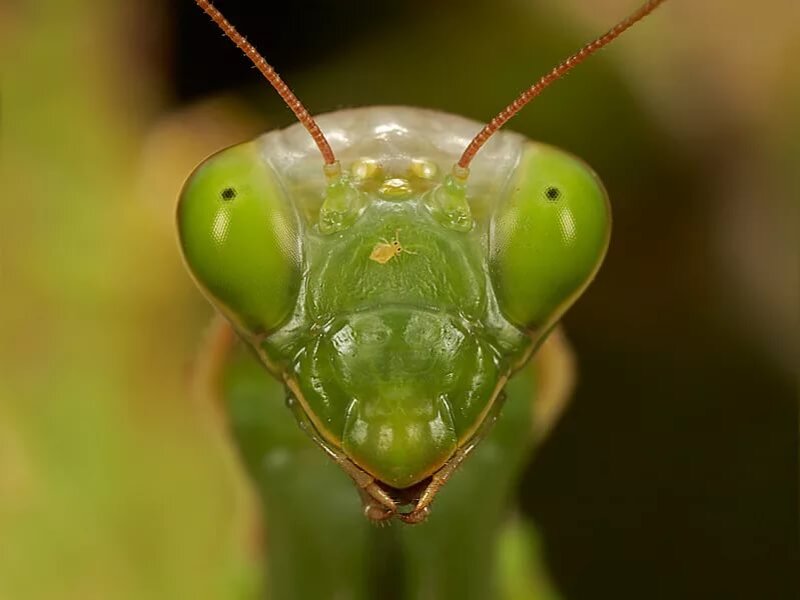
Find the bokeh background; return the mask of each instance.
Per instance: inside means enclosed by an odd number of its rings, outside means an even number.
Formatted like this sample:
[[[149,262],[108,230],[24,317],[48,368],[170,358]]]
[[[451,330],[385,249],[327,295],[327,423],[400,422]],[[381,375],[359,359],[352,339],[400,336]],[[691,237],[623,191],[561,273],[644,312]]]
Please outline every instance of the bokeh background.
[[[537,99],[510,127],[583,156],[598,171],[610,192],[616,218],[611,248],[597,280],[564,321],[579,358],[580,378],[574,401],[527,471],[522,493],[524,510],[540,524],[553,576],[567,600],[607,598],[796,598],[798,569],[797,412],[798,203],[800,196],[800,5],[794,0],[673,2]],[[213,410],[191,394],[193,358],[212,313],[183,271],[172,218],[179,185],[197,162],[215,150],[292,121],[272,91],[189,0],[5,0],[0,6],[2,212],[0,250],[0,600],[246,598],[258,585],[252,500]],[[219,0],[219,5],[279,69],[313,113],[377,103],[420,105],[486,120],[543,71],[633,9],[634,0],[401,0],[396,2]]]

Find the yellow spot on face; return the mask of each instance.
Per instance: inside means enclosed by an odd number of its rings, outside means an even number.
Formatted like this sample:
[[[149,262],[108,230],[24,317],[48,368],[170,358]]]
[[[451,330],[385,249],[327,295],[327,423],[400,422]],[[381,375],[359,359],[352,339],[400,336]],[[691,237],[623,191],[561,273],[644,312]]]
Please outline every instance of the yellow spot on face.
[[[351,167],[351,173],[354,178],[362,180],[374,177],[380,170],[380,166],[376,160],[368,158],[361,158],[356,160]]]
[[[424,159],[412,159],[410,169],[411,173],[417,177],[428,179],[433,179],[436,175],[438,171],[437,165],[431,161]]]
[[[406,197],[411,194],[412,190],[408,180],[401,178],[391,178],[385,180],[380,187],[378,191],[379,194],[387,198],[393,199]]]
[[[383,239],[375,245],[369,257],[372,260],[381,264],[385,264],[395,257],[403,253],[416,254],[402,246],[399,240],[399,228],[395,233],[395,238],[391,242]]]

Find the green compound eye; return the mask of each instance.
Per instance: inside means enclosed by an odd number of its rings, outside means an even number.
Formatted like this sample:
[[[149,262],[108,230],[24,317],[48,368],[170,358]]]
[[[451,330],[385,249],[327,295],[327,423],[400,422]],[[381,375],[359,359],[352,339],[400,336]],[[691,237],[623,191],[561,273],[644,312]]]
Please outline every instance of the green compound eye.
[[[611,218],[606,192],[594,172],[584,163],[566,152],[542,144],[529,144],[523,154],[509,192],[493,216],[490,237],[490,267],[501,310],[509,320],[529,330],[547,328],[561,316],[589,283],[602,262],[609,241]]]
[[[253,143],[246,143],[223,151],[211,157],[198,167],[184,186],[178,206],[177,218],[181,247],[187,264],[199,284],[213,303],[240,327],[256,335],[273,330],[286,320],[294,307],[301,280],[301,251],[298,219],[295,211],[276,179],[270,167],[259,155],[258,147]]]

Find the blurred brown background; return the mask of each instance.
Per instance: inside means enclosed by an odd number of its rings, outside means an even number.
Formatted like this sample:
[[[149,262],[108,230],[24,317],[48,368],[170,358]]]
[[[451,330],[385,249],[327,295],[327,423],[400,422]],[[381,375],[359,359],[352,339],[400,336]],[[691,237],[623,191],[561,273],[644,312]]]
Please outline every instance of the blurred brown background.
[[[793,0],[687,2],[674,0],[530,105],[509,127],[585,157],[605,181],[614,207],[615,226],[610,252],[596,282],[565,320],[582,373],[574,402],[529,469],[523,491],[524,508],[542,527],[554,576],[568,599],[627,598],[796,598],[798,565],[797,412],[798,201],[800,197],[800,5]],[[238,469],[207,408],[191,398],[189,369],[210,313],[179,262],[173,222],[174,198],[190,168],[212,151],[292,120],[270,88],[190,1],[12,0],[1,5],[3,218],[0,222],[0,599],[101,598],[244,598],[257,584],[248,496]],[[314,113],[376,103],[424,105],[485,121],[555,62],[632,10],[632,0],[360,2],[219,0],[218,6],[258,46]]]

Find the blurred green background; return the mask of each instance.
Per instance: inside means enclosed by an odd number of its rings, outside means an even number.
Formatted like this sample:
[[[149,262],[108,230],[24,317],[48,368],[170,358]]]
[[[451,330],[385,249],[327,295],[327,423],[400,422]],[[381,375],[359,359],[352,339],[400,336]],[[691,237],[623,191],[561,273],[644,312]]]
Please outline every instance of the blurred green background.
[[[611,249],[597,280],[564,321],[579,358],[580,380],[573,403],[529,468],[522,491],[523,507],[541,527],[553,574],[566,598],[795,598],[798,567],[797,412],[798,201],[800,197],[800,5],[793,0],[683,2],[675,0],[547,92],[510,124],[510,128],[577,153],[597,170],[609,190],[616,217]],[[214,150],[292,121],[269,87],[189,0],[8,0],[0,5],[2,218],[0,234],[0,600],[247,598],[258,584],[256,519],[246,485],[213,408],[192,395],[190,369],[211,313],[182,267],[175,239],[172,210],[182,181],[196,163]],[[358,2],[219,0],[219,6],[268,57],[314,113],[377,103],[422,105],[486,121],[543,71],[634,8],[635,0],[551,0]]]

